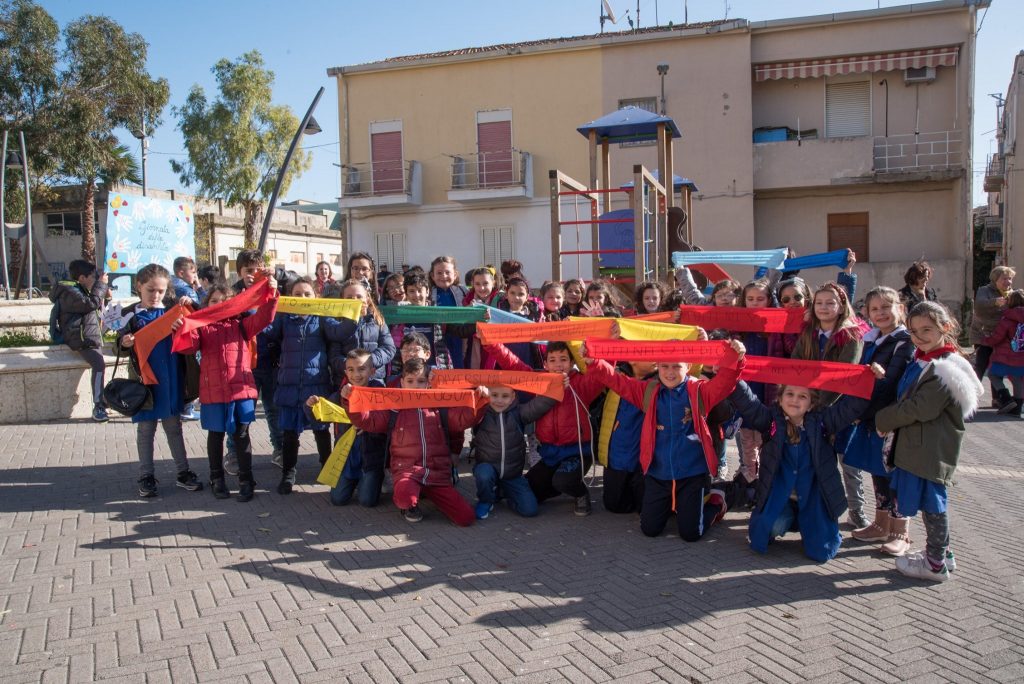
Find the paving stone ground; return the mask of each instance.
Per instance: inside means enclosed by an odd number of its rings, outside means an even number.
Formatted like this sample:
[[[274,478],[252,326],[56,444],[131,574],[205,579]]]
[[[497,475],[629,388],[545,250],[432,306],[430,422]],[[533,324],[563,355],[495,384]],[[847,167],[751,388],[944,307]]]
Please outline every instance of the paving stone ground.
[[[133,682],[499,681],[596,681],[767,682],[1024,681],[1024,583],[1020,567],[1024,542],[1024,420],[997,417],[988,409],[969,428],[958,485],[951,493],[952,540],[960,566],[951,582],[937,586],[905,579],[871,546],[845,540],[837,559],[822,566],[803,558],[797,536],[791,534],[762,557],[746,548],[744,514],[732,513],[701,542],[688,545],[672,534],[655,539],[642,537],[636,517],[608,514],[600,506],[600,486],[591,488],[596,512],[586,520],[572,517],[568,500],[545,503],[540,518],[522,521],[506,509],[469,529],[456,529],[426,503],[427,518],[416,526],[405,522],[389,502],[373,510],[331,507],[315,476],[312,440],[304,439],[299,489],[288,498],[270,492],[278,479],[262,422],[254,428],[260,490],[249,505],[176,489],[170,456],[158,438],[160,498],[137,500],[134,430],[124,418],[103,426],[85,422],[0,427],[0,680],[6,684],[103,680]],[[205,479],[204,433],[193,423],[185,432],[194,467]],[[472,480],[464,474],[460,489],[470,497]],[[923,526],[916,520],[912,535],[923,544]]]

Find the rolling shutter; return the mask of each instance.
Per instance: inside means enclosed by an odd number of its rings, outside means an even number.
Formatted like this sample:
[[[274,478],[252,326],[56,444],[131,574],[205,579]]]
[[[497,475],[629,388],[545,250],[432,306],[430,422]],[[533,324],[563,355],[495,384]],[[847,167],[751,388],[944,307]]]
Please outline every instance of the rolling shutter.
[[[481,122],[477,124],[478,151],[480,168],[479,177],[481,187],[507,185],[513,182],[513,163],[511,129],[511,121]]]
[[[856,255],[858,263],[864,263],[870,261],[869,243],[869,216],[867,212],[828,214],[828,250],[849,249],[853,250]]]
[[[513,226],[482,227],[482,263],[497,267],[504,261],[515,258],[514,249],[514,230]]]
[[[870,88],[870,81],[860,81],[862,82],[826,84],[826,138],[866,136],[870,134],[871,127]]]
[[[372,182],[374,194],[401,193],[404,189],[402,150],[402,131],[371,133]]]
[[[399,272],[401,265],[405,263],[405,233],[399,232],[382,232],[375,235],[376,244],[375,263],[379,266],[385,263],[392,272]]]

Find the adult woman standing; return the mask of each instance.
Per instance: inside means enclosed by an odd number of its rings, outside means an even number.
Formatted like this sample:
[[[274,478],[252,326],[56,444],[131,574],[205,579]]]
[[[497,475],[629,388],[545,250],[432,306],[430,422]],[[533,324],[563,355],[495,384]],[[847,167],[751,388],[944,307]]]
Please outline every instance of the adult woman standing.
[[[933,288],[927,287],[933,272],[927,261],[915,261],[904,275],[905,286],[898,291],[905,311],[909,311],[917,304],[923,301],[937,301],[937,294]]]
[[[993,333],[1000,320],[1007,303],[1007,294],[1011,291],[1015,270],[1007,266],[996,266],[990,273],[990,283],[979,288],[975,297],[972,322],[970,329],[970,340],[975,348],[975,372],[981,380],[989,367],[993,349],[983,343],[985,338]],[[989,373],[993,396],[998,405],[999,413],[1009,413],[1016,408],[1004,378]]]

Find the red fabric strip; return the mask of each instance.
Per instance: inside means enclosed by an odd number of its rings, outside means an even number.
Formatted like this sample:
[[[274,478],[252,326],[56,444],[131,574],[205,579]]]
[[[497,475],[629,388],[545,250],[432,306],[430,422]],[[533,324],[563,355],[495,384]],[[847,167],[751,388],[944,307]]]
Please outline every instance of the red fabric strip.
[[[587,338],[586,343],[587,357],[614,362],[619,361],[682,362],[693,364],[719,365],[727,353],[728,343],[722,340],[714,341],[629,341],[610,339]]]
[[[728,280],[732,278],[726,271],[716,264],[706,263],[708,264],[692,264],[689,268],[700,273],[713,284],[723,280]]]
[[[473,390],[463,389],[409,389],[354,387],[347,404],[349,413],[360,413],[378,410],[400,410],[404,409],[456,407],[476,408],[476,395]]]
[[[807,387],[870,399],[875,385],[875,377],[869,366],[834,362],[810,361],[751,356],[746,356],[746,363],[741,373],[741,379],[769,383]]]
[[[187,338],[190,333],[207,325],[239,316],[248,311],[257,308],[271,299],[274,293],[269,284],[269,280],[264,278],[242,292],[223,302],[195,312],[186,317],[182,325],[175,334],[173,350],[177,352],[188,348],[188,342]]]
[[[803,327],[805,311],[801,309],[787,308],[753,308],[681,305],[679,324],[698,326],[706,330],[723,329],[734,332],[781,333],[800,333]]]

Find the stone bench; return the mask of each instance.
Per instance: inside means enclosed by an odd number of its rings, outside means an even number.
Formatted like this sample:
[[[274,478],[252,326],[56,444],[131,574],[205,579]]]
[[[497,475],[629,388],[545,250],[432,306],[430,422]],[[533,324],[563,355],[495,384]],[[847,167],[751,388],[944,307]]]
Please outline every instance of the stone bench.
[[[0,424],[23,424],[91,417],[93,408],[90,366],[75,352],[64,345],[0,348]],[[103,347],[107,365],[106,381],[111,379],[115,358],[110,344]],[[118,376],[126,376],[126,360],[122,358]]]

